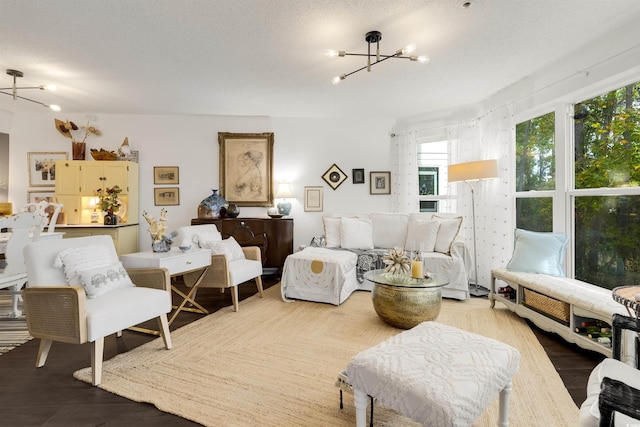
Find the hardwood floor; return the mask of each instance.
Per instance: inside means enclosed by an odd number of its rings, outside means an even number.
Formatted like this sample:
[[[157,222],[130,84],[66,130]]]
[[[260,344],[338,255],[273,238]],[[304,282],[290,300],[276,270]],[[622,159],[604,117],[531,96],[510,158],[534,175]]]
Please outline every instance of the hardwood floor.
[[[33,340],[0,356],[0,376],[2,384],[0,388],[0,425],[13,426],[140,426],[193,426],[197,424],[173,415],[162,412],[150,404],[134,402],[76,380],[72,376],[73,372],[88,365],[90,358],[90,344],[78,345],[54,343],[45,366],[37,370],[34,366],[40,340]],[[554,334],[544,332],[532,325],[536,336],[542,344],[577,405],[584,401],[587,378],[592,369],[604,356],[586,351],[565,342]],[[140,333],[124,331],[122,337],[116,340],[115,335],[105,339],[105,360],[134,348],[154,338]],[[222,294],[215,290],[205,290],[198,293],[198,301],[212,311],[223,309],[230,310],[231,301],[229,291]],[[170,329],[174,330],[203,316],[201,315],[183,312],[177,318]],[[239,287],[240,299],[244,299],[258,292],[254,284],[246,284]],[[277,281],[268,279],[263,282],[266,289]]]

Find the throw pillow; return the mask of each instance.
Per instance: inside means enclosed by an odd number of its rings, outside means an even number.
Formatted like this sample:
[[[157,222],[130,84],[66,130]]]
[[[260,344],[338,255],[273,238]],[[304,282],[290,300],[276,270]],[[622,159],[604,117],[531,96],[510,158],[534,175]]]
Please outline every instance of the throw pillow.
[[[59,252],[54,261],[53,268],[63,268],[66,279],[68,285],[75,286],[81,286],[79,271],[106,266],[114,263],[118,259],[113,259],[108,247],[97,245],[91,245],[89,246],[68,248]]]
[[[372,225],[371,221],[352,218],[344,218],[340,218],[341,224],[341,235],[340,244],[342,248],[353,249],[362,249],[364,250],[373,249],[373,240]]]
[[[419,250],[423,252],[434,252],[439,228],[440,228],[440,222],[435,220],[409,220],[408,229],[405,246],[405,250]],[[412,242],[415,242],[415,247],[412,247]]]
[[[370,217],[373,229],[373,239],[374,247],[386,249],[396,247],[403,247],[407,237],[408,215],[403,213],[372,213]]]
[[[79,275],[82,287],[84,288],[87,298],[91,299],[116,289],[121,288],[133,287],[135,286],[132,282],[127,272],[120,261],[106,266],[79,271]]]
[[[326,247],[333,248],[340,247],[341,241],[341,223],[340,218],[323,217],[324,231],[326,242]]]
[[[568,237],[564,234],[560,233],[542,232],[534,232],[520,229],[516,229],[513,255],[506,268],[512,271],[546,274],[554,276],[565,276],[563,267]]]
[[[207,244],[211,250],[213,254],[220,254],[225,255],[228,261],[232,261],[238,259],[246,259],[241,247],[233,237],[228,237],[230,238],[218,241],[208,241]]]
[[[462,221],[462,217],[446,218],[435,215],[431,218],[440,222],[434,249],[437,252],[446,254],[450,252],[451,245],[452,245],[459,232]]]

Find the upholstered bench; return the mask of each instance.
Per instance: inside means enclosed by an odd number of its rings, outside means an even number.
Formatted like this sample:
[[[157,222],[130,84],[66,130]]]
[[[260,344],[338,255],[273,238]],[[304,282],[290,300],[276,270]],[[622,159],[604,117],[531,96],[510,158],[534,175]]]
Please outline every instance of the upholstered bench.
[[[356,426],[362,427],[366,425],[367,396],[378,401],[381,406],[391,409],[425,426],[469,426],[484,412],[499,392],[500,397],[499,426],[508,426],[508,404],[512,380],[519,367],[520,355],[515,348],[498,341],[435,322],[422,323],[356,355],[349,363],[346,370],[347,381],[353,387],[356,412]]]
[[[281,282],[282,300],[298,299],[316,302],[328,303],[338,305],[345,301],[358,287],[355,271],[357,259],[357,255],[353,252],[314,247],[306,247],[302,251],[289,255],[285,260]]]

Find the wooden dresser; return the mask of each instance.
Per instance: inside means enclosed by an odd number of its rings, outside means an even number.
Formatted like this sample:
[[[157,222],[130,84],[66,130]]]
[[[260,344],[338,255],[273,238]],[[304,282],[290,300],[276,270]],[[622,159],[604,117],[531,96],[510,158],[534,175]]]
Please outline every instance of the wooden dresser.
[[[293,253],[293,229],[294,223],[292,218],[282,218],[278,219],[264,218],[219,218],[215,219],[191,219],[191,225],[211,224],[215,224],[219,231],[226,236],[232,235],[235,229],[239,227],[249,227],[254,234],[266,233],[268,244],[264,266],[267,268],[278,268],[278,274],[281,274],[285,259],[288,255]]]

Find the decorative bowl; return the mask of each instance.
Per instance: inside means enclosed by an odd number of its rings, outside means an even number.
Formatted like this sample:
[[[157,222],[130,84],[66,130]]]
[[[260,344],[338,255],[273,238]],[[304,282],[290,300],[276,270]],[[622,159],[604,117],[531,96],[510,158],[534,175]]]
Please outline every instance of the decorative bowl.
[[[281,218],[285,215],[281,214],[268,214],[269,217],[275,219]]]
[[[179,246],[179,249],[184,252],[185,252],[191,249],[191,246]]]
[[[90,150],[92,156],[94,160],[116,160],[117,158],[117,153],[116,153],[112,151],[107,151],[101,148],[100,150],[92,149]]]

